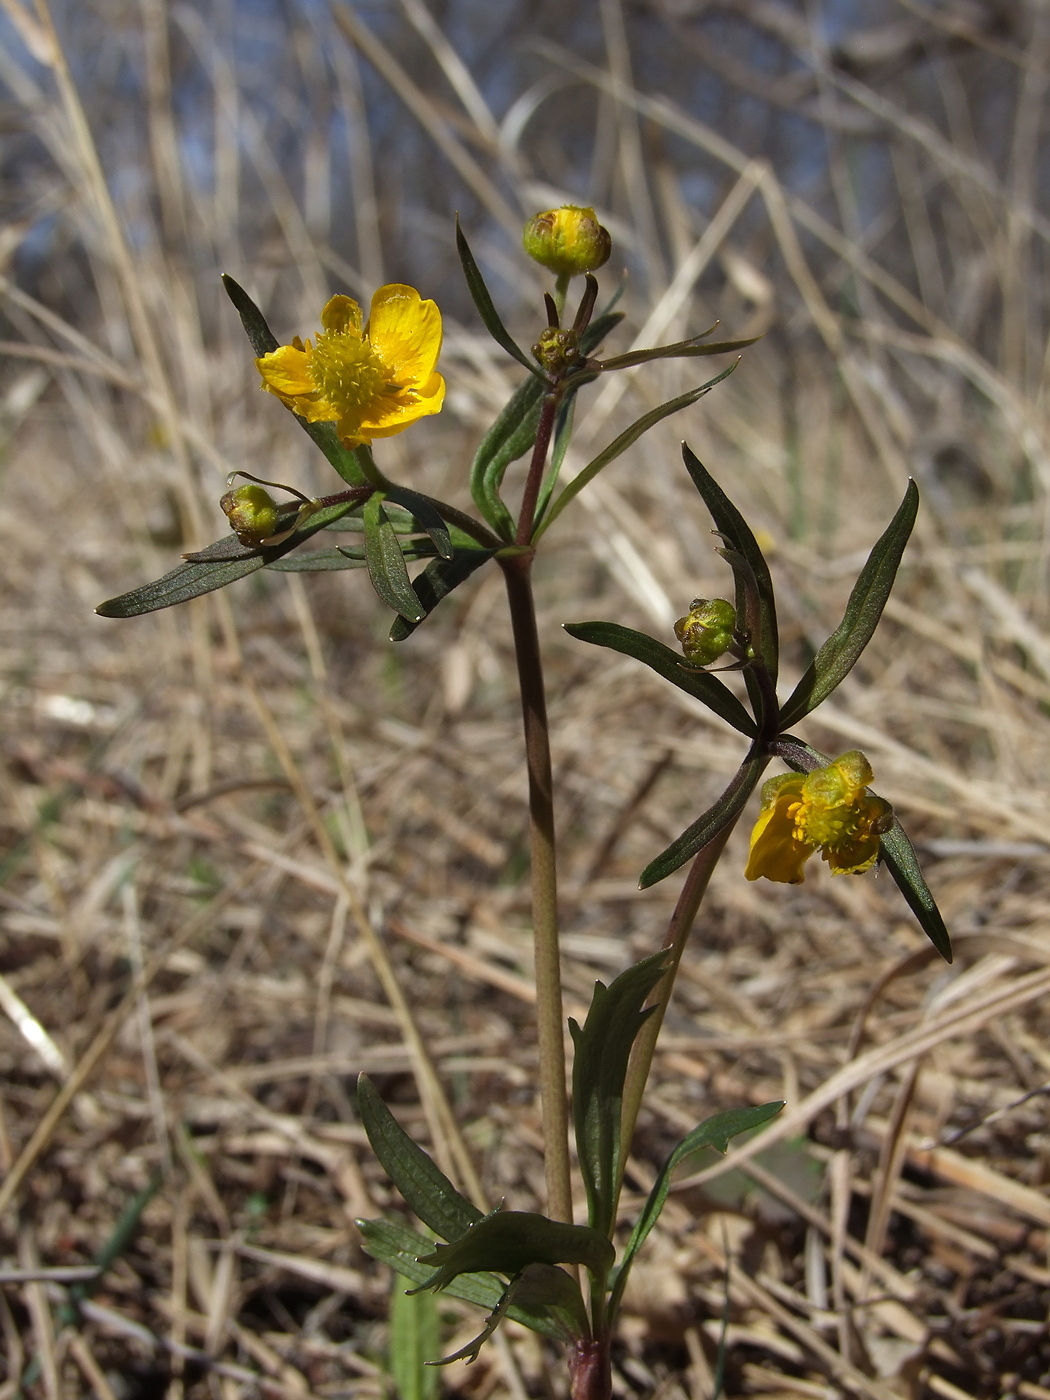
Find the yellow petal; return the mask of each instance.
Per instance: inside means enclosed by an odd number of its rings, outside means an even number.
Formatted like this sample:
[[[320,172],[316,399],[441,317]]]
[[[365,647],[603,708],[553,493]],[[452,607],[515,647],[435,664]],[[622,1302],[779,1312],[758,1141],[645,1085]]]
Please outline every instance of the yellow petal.
[[[438,413],[441,409],[445,392],[445,382],[439,374],[432,374],[428,380],[422,393],[414,394],[385,395],[372,407],[367,417],[359,423],[360,434],[368,440],[392,436],[398,433],[422,417]]]
[[[422,300],[414,288],[400,284],[390,284],[377,290],[372,299],[369,323],[366,332],[367,338],[400,387],[417,388],[431,381],[441,346],[442,336],[441,314],[434,301]]]
[[[360,305],[350,297],[343,295],[334,295],[326,304],[321,314],[321,323],[326,332],[341,332],[350,331],[360,337],[362,332],[362,311]]]
[[[309,373],[310,352],[290,345],[280,347],[274,351],[256,359],[256,364],[265,381],[263,386],[282,397],[294,397],[316,393],[316,387]]]
[[[749,860],[744,875],[749,881],[762,877],[781,883],[800,883],[804,880],[803,867],[815,849],[794,837],[795,824],[791,811],[798,799],[792,783],[787,790],[774,795],[774,802],[763,808],[752,832]]]

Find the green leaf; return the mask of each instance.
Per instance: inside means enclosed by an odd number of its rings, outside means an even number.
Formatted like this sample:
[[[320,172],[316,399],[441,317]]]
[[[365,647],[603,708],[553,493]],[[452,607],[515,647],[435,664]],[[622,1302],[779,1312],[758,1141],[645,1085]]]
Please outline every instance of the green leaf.
[[[482,440],[475,456],[471,471],[470,490],[476,506],[494,530],[505,540],[513,540],[515,532],[513,518],[499,495],[499,489],[509,464],[529,451],[535,440],[545,385],[531,376],[519,385]]]
[[[742,556],[754,578],[754,588],[748,588],[737,572],[737,616],[750,635],[750,645],[765,666],[772,688],[776,685],[779,647],[774,594],[768,566],[751,529],[738,510],[688,447],[683,444],[683,456],[687,470],[707,506],[718,531],[732,550]],[[749,667],[743,673],[756,714],[762,719],[767,705],[766,695]]]
[[[358,461],[358,449],[347,448],[339,439],[334,422],[310,423],[300,415],[292,413],[297,421],[314,441],[342,478],[351,486],[361,486],[367,479]],[[281,344],[273,334],[261,311],[244,289],[230,275],[222,274],[224,287],[236,309],[257,357],[272,353]]]
[[[591,1005],[582,1028],[570,1017],[569,1024],[575,1047],[573,1070],[573,1111],[578,1157],[588,1199],[588,1216],[591,1227],[606,1236],[612,1233],[619,1181],[620,1133],[622,1095],[630,1053],[636,1036],[654,1008],[642,1009],[647,997],[663,975],[670,955],[663,949],[625,970],[608,986],[596,981]]]
[[[431,1275],[432,1269],[418,1259],[432,1248],[432,1241],[398,1223],[382,1219],[370,1220],[357,1219],[356,1223],[362,1234],[365,1248],[369,1254],[415,1284],[421,1284]],[[491,1273],[461,1274],[444,1291],[449,1295],[491,1311],[499,1304],[506,1286]],[[512,1306],[507,1309],[508,1316],[537,1332],[557,1340],[564,1340],[564,1324],[557,1311],[561,1305],[556,1297],[550,1315],[542,1304],[530,1302],[526,1305]]]
[[[592,1228],[554,1221],[538,1213],[495,1210],[471,1227],[465,1235],[451,1243],[437,1246],[432,1253],[421,1257],[419,1262],[436,1266],[434,1272],[421,1286],[438,1290],[445,1288],[462,1274],[493,1271],[513,1277],[532,1263],[556,1264],[565,1263],[583,1265],[598,1278],[604,1277],[614,1262],[615,1252],[609,1239]]]
[[[620,455],[655,424],[674,413],[691,405],[707,393],[735,368],[735,363],[715,378],[699,387],[662,404],[641,416],[583,468],[566,486],[550,509],[541,525],[534,533],[534,540],[538,539],[569,503],[603,468]]]
[[[391,641],[402,641],[411,635],[417,625],[434,611],[439,602],[496,554],[498,550],[476,549],[457,549],[452,560],[435,559],[413,580],[412,587],[422,610],[421,617],[410,623],[403,614],[395,619],[389,634]]]
[[[426,615],[411,584],[399,541],[384,511],[381,493],[376,492],[366,504],[363,513],[366,564],[373,587],[380,598],[409,622],[418,623]]]
[[[779,727],[781,732],[786,731],[825,700],[851,670],[870,640],[879,622],[914,524],[919,502],[919,494],[914,481],[910,481],[901,504],[889,525],[872,550],[851,593],[842,621],[821,648],[780,712]]]
[[[571,1344],[589,1334],[588,1318],[579,1287],[563,1270],[553,1266],[535,1263],[529,1265],[509,1283],[496,1307],[490,1314],[481,1333],[461,1349],[433,1364],[445,1365],[458,1360],[475,1361],[482,1346],[493,1333],[504,1315],[527,1304],[542,1307],[544,1315],[563,1328],[562,1341]]]
[[[739,1134],[759,1127],[777,1116],[784,1106],[783,1102],[772,1102],[763,1105],[730,1110],[714,1116],[699,1125],[674,1149],[663,1165],[625,1248],[610,1299],[610,1318],[614,1315],[621,1299],[630,1268],[640,1248],[656,1223],[666,1201],[674,1170],[683,1159],[707,1146],[725,1154],[730,1139]]]
[[[449,1241],[457,1239],[483,1218],[482,1212],[458,1192],[425,1151],[412,1140],[389,1111],[369,1078],[363,1074],[358,1079],[358,1109],[371,1146],[377,1158],[413,1212],[442,1238]]]
[[[509,464],[529,451],[534,445],[541,409],[541,402],[546,384],[532,376],[519,385],[479,446],[472,468],[470,489],[475,503],[493,529],[509,542],[515,538],[514,519],[498,493]],[[585,355],[590,354],[622,318],[622,314],[609,312],[593,321],[581,335],[580,348]],[[554,452],[555,462],[559,464],[568,444],[568,435],[564,430],[572,400],[577,389],[594,378],[593,373],[583,372],[566,391],[566,398],[559,415],[562,436],[556,440]],[[551,472],[547,474],[548,494],[554,483]]]
[[[300,529],[276,546],[269,548],[244,546],[235,535],[229,534],[196,554],[160,579],[102,603],[95,611],[102,616],[123,618],[144,614],[183,602],[227,585],[273,563],[292,551],[318,531],[360,505],[359,501],[352,500],[321,508],[308,518]],[[279,517],[284,527],[294,519],[298,511],[298,506]]]
[[[389,1365],[397,1400],[436,1400],[439,1390],[438,1375],[431,1367],[440,1350],[440,1328],[437,1305],[432,1294],[407,1293],[396,1281],[391,1290],[389,1314]]]
[[[953,954],[949,935],[937,905],[923,875],[913,845],[899,822],[895,819],[892,829],[880,838],[880,852],[883,861],[923,930],[946,962],[953,963]]]
[[[641,661],[687,694],[701,701],[733,727],[750,738],[757,734],[755,722],[737,698],[716,675],[691,668],[681,655],[668,646],[644,634],[618,624],[605,622],[583,622],[564,625],[565,630],[574,638],[613,650]]]
[[[766,754],[760,752],[750,754],[718,800],[645,868],[640,877],[639,887],[645,889],[664,879],[678,869],[710,842],[735,820],[743,809],[769,760]]]
[[[602,361],[602,371],[615,371],[656,360],[670,358],[686,358],[734,352],[754,344],[761,336],[747,339],[703,344],[699,336],[665,346],[633,351]]]
[[[467,285],[483,323],[495,341],[533,375],[546,384],[547,377],[534,361],[529,358],[514,341],[504,326],[497,312],[481,273],[474,259],[457,217],[456,224],[456,234],[457,248]]]
[[[393,483],[387,483],[384,487],[384,494],[386,498],[410,512],[424,532],[430,537],[440,557],[450,560],[453,556],[453,548],[449,530],[435,504],[429,497]]]

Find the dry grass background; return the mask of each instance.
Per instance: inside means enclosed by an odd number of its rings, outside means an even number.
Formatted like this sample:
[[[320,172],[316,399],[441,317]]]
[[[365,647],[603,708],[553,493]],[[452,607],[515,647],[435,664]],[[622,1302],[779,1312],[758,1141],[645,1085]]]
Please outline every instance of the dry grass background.
[[[608,0],[572,7],[185,5],[4,0],[3,389],[3,725],[0,986],[0,1395],[41,1397],[372,1396],[385,1392],[387,1277],[362,1254],[352,1218],[398,1207],[368,1152],[353,1104],[355,1074],[367,1069],[407,1125],[484,1198],[530,1208],[542,1189],[530,1014],[524,787],[507,626],[495,577],[468,585],[403,647],[384,642],[388,619],[360,577],[263,575],[178,611],[114,624],[90,610],[223,532],[215,501],[232,466],[320,489],[327,469],[276,403],[260,398],[240,326],[217,292],[220,269],[245,281],[282,335],[310,331],[326,293],[409,279],[447,308],[447,412],[381,447],[387,470],[460,502],[471,445],[516,378],[473,320],[454,265],[450,215],[457,207],[513,325],[527,336],[540,285],[514,251],[521,215],[569,197],[595,202],[632,273],[618,347],[676,337],[720,317],[727,335],[769,332],[725,385],[611,469],[549,538],[539,581],[555,735],[569,1003],[659,943],[678,881],[638,894],[636,872],[715,795],[738,760],[738,737],[633,665],[565,638],[561,621],[612,618],[665,635],[693,594],[725,591],[726,576],[676,452],[683,434],[767,537],[781,593],[789,680],[838,618],[853,575],[913,473],[925,504],[882,630],[851,679],[803,732],[824,749],[864,748],[920,849],[958,950],[951,970],[934,958],[887,880],[810,878],[802,889],[744,884],[740,835],[715,880],[667,1025],[629,1179],[639,1192],[680,1133],[717,1108],[783,1096],[789,1108],[760,1141],[677,1188],[632,1289],[616,1371],[617,1394],[710,1397],[729,1255],[728,1396],[1050,1397],[1048,1130],[1050,946],[1050,509],[1045,122],[1050,16],[1044,3],[716,4]],[[558,1372],[535,1338],[511,1327],[475,1364],[442,1373],[449,1394],[560,1395]],[[690,369],[667,361],[591,389],[575,455],[690,382]],[[72,1321],[64,1292],[157,1169],[164,1175],[141,1226]],[[449,1304],[447,1350],[477,1322]]]

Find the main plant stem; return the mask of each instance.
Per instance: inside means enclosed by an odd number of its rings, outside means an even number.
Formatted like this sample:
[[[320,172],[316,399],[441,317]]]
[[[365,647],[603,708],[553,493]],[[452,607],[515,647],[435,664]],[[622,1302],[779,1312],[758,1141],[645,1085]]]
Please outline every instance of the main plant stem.
[[[663,946],[670,951],[668,969],[654,991],[653,999],[656,1009],[645,1022],[635,1042],[625,1083],[621,1115],[620,1180],[622,1177],[662,1023],[671,997],[679,964],[713,872],[736,822],[736,818],[695,856],[671,918]]]
[[[557,903],[556,859],[552,770],[545,693],[531,577],[534,554],[530,549],[500,559],[505,579],[514,640],[523,718],[529,793],[532,903],[540,1089],[548,1213],[554,1220],[573,1222],[568,1141],[568,1115]]]

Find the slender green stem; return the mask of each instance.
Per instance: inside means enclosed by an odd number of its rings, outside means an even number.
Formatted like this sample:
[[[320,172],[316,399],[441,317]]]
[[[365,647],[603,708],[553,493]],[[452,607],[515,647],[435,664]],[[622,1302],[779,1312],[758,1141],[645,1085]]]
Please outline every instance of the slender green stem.
[[[714,870],[738,818],[734,820],[698,852],[693,861],[671,918],[663,946],[671,952],[668,969],[654,990],[652,1002],[657,1008],[644,1024],[635,1043],[625,1083],[621,1119],[620,1174],[621,1181],[663,1019],[670,1001],[679,964],[691,931]]]
[[[573,274],[561,274],[557,276],[553,298],[560,318],[563,314],[568,291],[572,275]]]
[[[514,639],[522,707],[529,790],[533,932],[534,940],[540,1090],[548,1208],[551,1218],[572,1223],[572,1207],[568,1134],[568,1111],[557,907],[556,858],[553,803],[553,784],[544,683],[531,579],[532,550],[499,559],[506,585]]]
[[[560,388],[556,386],[544,396],[532,456],[523,494],[516,535],[516,543],[523,546],[531,543],[535,519],[536,508],[558,408],[562,395]]]

